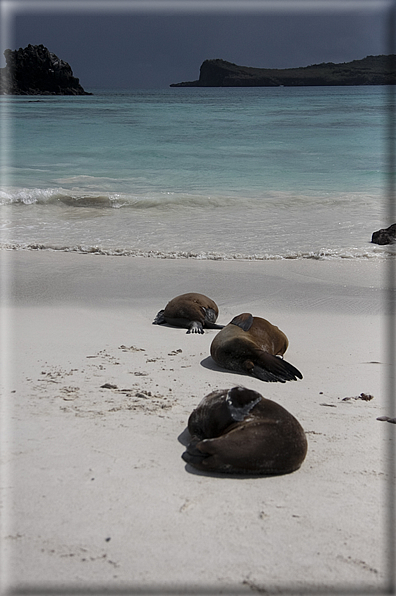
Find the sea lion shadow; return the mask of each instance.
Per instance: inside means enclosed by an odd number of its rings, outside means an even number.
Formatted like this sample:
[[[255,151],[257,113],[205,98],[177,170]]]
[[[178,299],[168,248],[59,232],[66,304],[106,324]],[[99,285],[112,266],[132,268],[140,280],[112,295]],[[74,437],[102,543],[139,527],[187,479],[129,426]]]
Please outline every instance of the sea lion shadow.
[[[161,327],[171,329],[176,329],[180,331],[184,330],[187,335],[188,333],[188,328],[186,325],[185,327],[173,325],[168,323],[164,322],[160,324],[153,322],[152,321],[152,325],[154,325],[158,327]],[[190,332],[191,335],[198,335],[209,334],[210,332],[217,333],[218,333],[219,329],[213,329],[206,327],[204,327],[204,332],[202,333],[192,333]]]
[[[176,327],[173,325],[169,324],[165,322],[164,322],[160,324],[156,323],[153,320],[152,325],[155,325],[160,328],[162,327],[171,329],[175,329]]]
[[[189,432],[188,427],[186,427],[183,431],[178,437],[178,441],[184,446],[187,447],[187,446],[191,441],[192,438]]]
[[[222,370],[215,362],[211,356],[207,356],[207,357],[202,360],[201,360],[200,364],[205,368],[218,371]]]
[[[185,464],[185,471],[190,474],[194,475],[218,478],[241,480],[264,478],[269,478],[274,475],[252,474],[231,474],[211,472],[206,472],[193,467],[189,464]],[[178,437],[178,441],[185,447],[189,444],[192,438],[187,426]]]
[[[270,478],[275,475],[253,474],[231,474],[211,472],[206,472],[193,467],[189,464],[185,464],[185,471],[190,474],[195,475],[216,478],[222,479],[237,480],[242,480],[261,479]]]
[[[236,372],[238,371],[233,371],[229,369],[225,369],[217,365],[216,363],[211,356],[207,356],[209,357],[204,358],[200,363],[202,367],[215,371],[225,373],[238,375],[247,376],[242,373]]]

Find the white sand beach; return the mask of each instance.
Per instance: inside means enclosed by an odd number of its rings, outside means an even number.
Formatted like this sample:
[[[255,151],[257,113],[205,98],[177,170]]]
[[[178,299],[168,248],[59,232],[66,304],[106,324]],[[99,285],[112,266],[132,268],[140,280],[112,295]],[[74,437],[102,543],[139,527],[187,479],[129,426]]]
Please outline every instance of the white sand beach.
[[[2,306],[2,586],[3,594],[78,593],[86,589],[91,594],[209,593],[236,594],[378,593],[389,585],[389,526],[387,502],[390,465],[390,445],[396,426],[376,418],[392,415],[388,401],[388,376],[391,363],[387,347],[386,262],[377,260],[342,260],[216,261],[114,257],[43,251],[1,252],[4,294]],[[234,477],[199,473],[181,460],[188,415],[211,390],[244,385],[281,404],[299,420],[308,436],[308,454],[301,468],[292,474],[273,477]],[[266,318],[285,332],[291,342],[285,358],[304,373],[303,381],[268,383],[220,369],[209,357],[209,346],[217,330],[207,330],[204,335],[187,335],[185,330],[151,324],[156,314],[174,296],[191,290],[208,295],[220,306],[218,323],[225,324],[242,311]],[[362,392],[374,395],[372,401],[342,398],[359,396]]]

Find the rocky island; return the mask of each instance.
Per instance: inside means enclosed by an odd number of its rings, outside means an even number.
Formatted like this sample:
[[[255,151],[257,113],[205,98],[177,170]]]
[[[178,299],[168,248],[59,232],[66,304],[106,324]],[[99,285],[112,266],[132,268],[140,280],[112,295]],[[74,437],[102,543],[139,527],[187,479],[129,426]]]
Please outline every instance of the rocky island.
[[[364,59],[338,64],[330,62],[303,67],[283,69],[271,69],[240,66],[220,59],[205,60],[200,67],[200,75],[198,80],[171,84],[170,87],[258,87],[291,86],[384,85],[396,83],[395,64],[396,55],[381,55],[377,56],[368,56]]]
[[[0,94],[5,95],[93,95],[84,90],[80,84],[78,78],[74,77],[70,65],[53,54],[44,45],[33,45],[29,44],[26,48],[13,51],[9,49],[5,50],[4,54],[6,61],[6,66],[0,69]]]

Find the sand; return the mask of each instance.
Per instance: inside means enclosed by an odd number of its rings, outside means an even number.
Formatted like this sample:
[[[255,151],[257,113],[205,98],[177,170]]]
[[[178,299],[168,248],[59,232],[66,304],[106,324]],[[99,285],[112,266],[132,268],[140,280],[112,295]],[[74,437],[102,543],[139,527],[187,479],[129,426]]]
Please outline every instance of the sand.
[[[349,260],[337,261],[286,260],[257,262],[180,260],[118,257],[47,252],[3,252],[2,345],[2,594],[15,594],[120,594],[239,594],[376,593],[389,588],[393,572],[389,508],[391,453],[396,426],[376,418],[395,415],[387,397],[390,366],[386,294],[387,274],[385,262]],[[281,404],[297,417],[308,435],[308,456],[299,471],[276,477],[234,477],[199,473],[182,461],[188,415],[209,391],[242,384]],[[219,369],[209,357],[209,346],[217,331],[211,329],[203,335],[187,335],[184,330],[151,324],[156,313],[173,297],[188,290],[208,294],[220,307],[219,323],[224,324],[243,311],[267,318],[285,332],[291,342],[285,358],[303,372],[304,380],[286,383],[268,383]],[[363,392],[375,396],[371,401],[342,398],[359,396]]]

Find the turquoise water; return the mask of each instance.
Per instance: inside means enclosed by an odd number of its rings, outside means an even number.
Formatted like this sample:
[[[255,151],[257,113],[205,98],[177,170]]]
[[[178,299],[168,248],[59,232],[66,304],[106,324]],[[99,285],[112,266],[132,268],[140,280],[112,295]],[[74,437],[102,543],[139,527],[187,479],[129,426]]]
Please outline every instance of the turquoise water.
[[[96,91],[93,96],[71,97],[1,97],[3,139],[0,202],[2,245],[15,248],[37,247],[100,252],[107,254],[152,254],[164,257],[193,256],[202,258],[379,257],[384,250],[369,243],[373,230],[386,226],[387,157],[387,88],[373,87],[329,87],[232,89],[178,88],[144,91]]]

